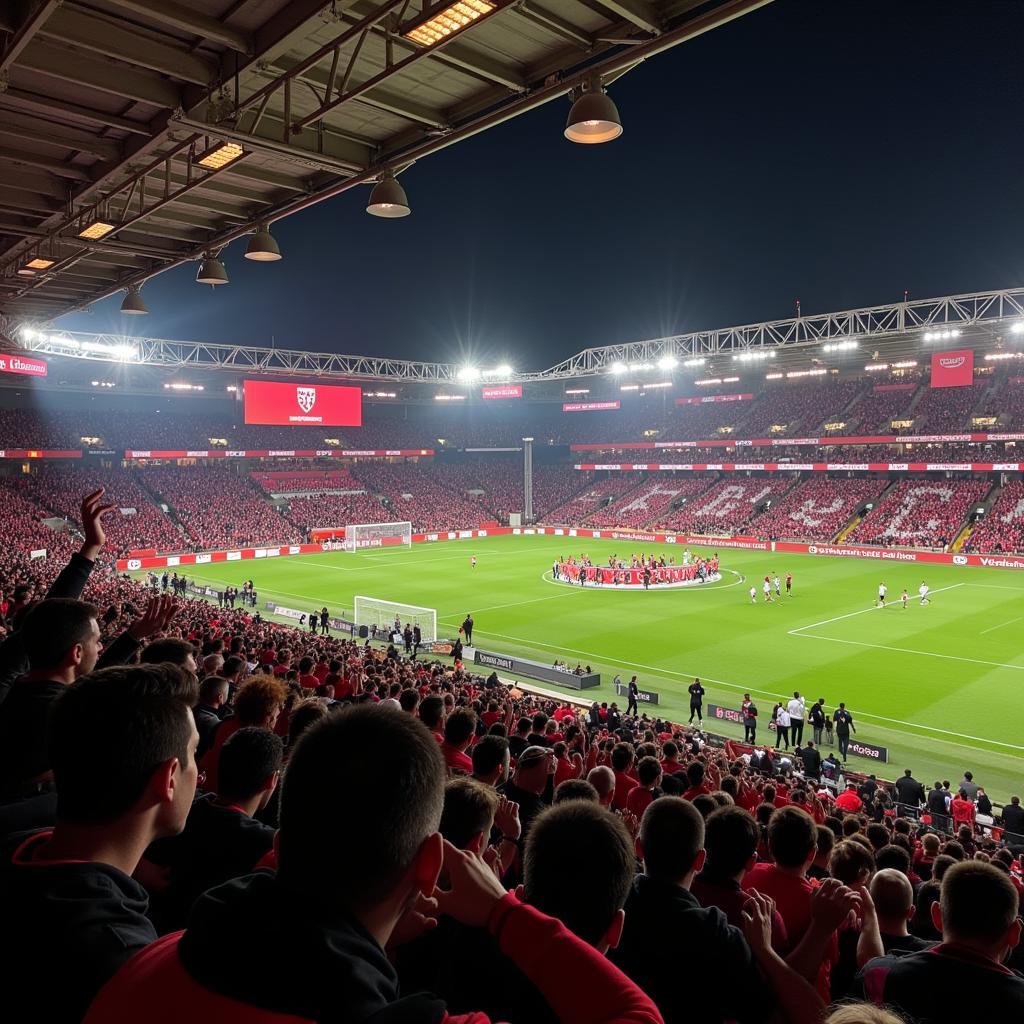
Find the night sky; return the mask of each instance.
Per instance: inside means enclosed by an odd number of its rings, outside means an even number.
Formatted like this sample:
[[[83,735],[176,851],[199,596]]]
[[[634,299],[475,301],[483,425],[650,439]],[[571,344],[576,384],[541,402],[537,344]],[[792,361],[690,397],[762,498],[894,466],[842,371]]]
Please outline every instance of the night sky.
[[[286,259],[275,265],[243,260],[244,241],[224,253],[232,284],[216,291],[194,284],[195,264],[151,280],[144,292],[152,314],[131,329],[151,336],[210,340],[444,360],[508,360],[520,369],[540,369],[585,347],[793,315],[796,298],[807,313],[920,297],[1024,284],[1024,4],[1017,0],[778,0],[766,8],[645,62],[611,88],[626,129],[618,141],[595,147],[574,146],[561,136],[569,103],[560,100],[427,158],[402,175],[414,213],[403,220],[383,221],[363,213],[367,192],[358,188],[273,227]],[[120,295],[61,322],[68,329],[121,330]]]

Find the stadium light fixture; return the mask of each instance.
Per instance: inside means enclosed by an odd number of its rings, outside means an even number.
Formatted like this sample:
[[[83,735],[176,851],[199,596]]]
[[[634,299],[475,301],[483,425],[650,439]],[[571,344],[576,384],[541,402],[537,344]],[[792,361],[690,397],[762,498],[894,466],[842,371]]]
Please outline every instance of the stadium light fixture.
[[[776,372],[777,373],[772,373],[766,374],[765,379],[768,380],[773,380],[782,379],[784,376],[784,374]]]
[[[659,369],[669,371],[673,369],[678,365],[678,361],[676,357],[672,355],[667,355],[659,359],[657,365]]]
[[[93,217],[83,223],[85,224],[78,233],[78,237],[83,239],[95,241],[101,239],[113,231],[116,226],[116,224],[109,220],[97,217]]]
[[[760,350],[756,351],[747,351],[732,356],[733,361],[748,362],[762,361],[776,358],[776,352],[773,350]]]
[[[692,358],[687,360],[683,363],[684,367],[688,367],[688,368],[701,366],[705,365],[707,361],[706,358],[699,357],[697,358]]]
[[[590,393],[590,389],[586,388],[579,388],[575,389],[565,389],[564,394],[567,395],[584,395]]]
[[[462,394],[447,394],[439,393],[434,395],[434,399],[438,401],[463,401],[466,399],[466,395]]]
[[[1013,324],[1011,328],[1011,333],[1018,335],[1024,334],[1024,322],[1018,322]]]
[[[610,372],[614,374],[619,374],[627,371],[627,367],[622,361],[614,361],[610,367]]]
[[[215,287],[229,283],[229,278],[224,264],[218,257],[208,253],[203,260],[196,277],[197,283],[209,285]]]
[[[230,385],[226,387],[226,391],[230,393],[237,393],[239,389],[234,385]]]
[[[662,381],[664,382],[648,383],[642,386],[647,390],[660,389],[673,387],[672,381]]]
[[[498,4],[492,0],[458,0],[440,9],[429,10],[400,29],[402,36],[424,47],[430,47],[464,30],[480,18],[494,10]]]
[[[28,277],[33,277],[38,273],[48,269],[54,265],[56,261],[54,259],[41,256],[37,254],[34,256],[28,255],[17,271],[17,276]]]
[[[483,375],[478,367],[471,366],[464,366],[457,371],[456,378],[461,382],[466,383],[470,383],[479,379]]]
[[[194,158],[195,163],[209,170],[219,170],[241,158],[244,154],[244,149],[238,142],[222,141],[214,144]]]
[[[265,223],[258,223],[256,231],[251,237],[244,255],[246,259],[262,262],[278,261],[282,258],[279,246]]]
[[[722,378],[705,378],[707,379],[695,380],[693,384],[700,386],[723,384]]]
[[[1007,352],[989,353],[984,356],[984,359],[988,361],[1000,361],[1024,358],[1024,352],[1018,352]]]
[[[165,390],[183,391],[187,392],[194,391],[201,391],[205,390],[204,385],[195,385],[187,383],[173,382],[175,383],[165,383],[163,386]]]
[[[625,392],[635,392],[640,390],[640,385],[636,384],[629,384],[620,386],[620,391]]]
[[[949,340],[958,338],[961,332],[957,329],[941,329],[943,330],[926,331],[923,337],[925,342],[943,340]]]
[[[915,360],[906,360],[904,361],[895,362],[891,364],[891,368],[896,369],[912,368],[917,366],[918,362]]]
[[[141,295],[140,285],[132,285],[127,290],[124,298],[120,307],[120,312],[124,315],[145,315],[149,313],[149,310]]]
[[[736,376],[729,376],[731,377],[726,377],[722,379],[722,383],[734,383],[739,382],[740,378]]]
[[[621,120],[616,106],[604,89],[600,79],[596,77],[584,84],[582,93],[575,99],[569,114],[564,132],[565,137],[572,142],[583,144],[599,144],[611,141],[619,137],[623,131]]]
[[[824,344],[822,350],[827,353],[845,351],[858,348],[860,343],[855,340],[847,340],[838,342]]]
[[[867,364],[864,368],[866,372],[881,372],[889,369],[889,363],[873,363],[871,364]]]
[[[395,177],[393,172],[389,170],[383,173],[374,186],[371,192],[366,209],[367,213],[374,216],[393,219],[407,216],[412,212],[404,189]]]

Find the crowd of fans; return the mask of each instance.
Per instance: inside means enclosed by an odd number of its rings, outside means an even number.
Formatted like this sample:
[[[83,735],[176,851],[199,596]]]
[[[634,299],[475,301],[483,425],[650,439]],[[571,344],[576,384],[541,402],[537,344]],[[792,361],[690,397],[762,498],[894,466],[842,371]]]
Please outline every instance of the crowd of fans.
[[[902,480],[894,484],[851,533],[849,540],[854,543],[946,549],[956,538],[965,525],[972,508],[990,488],[988,481],[947,479],[936,481]]]
[[[141,478],[149,490],[160,495],[173,509],[194,547],[201,550],[271,543],[298,543],[303,539],[300,531],[273,506],[267,502],[251,480],[227,469],[155,468],[143,470]]]
[[[766,503],[779,501],[795,482],[789,477],[774,476],[761,479],[739,478],[725,478],[697,497],[660,518],[653,525],[663,529],[714,536],[731,536],[743,532],[754,517],[765,508]]]
[[[1016,480],[1006,485],[988,512],[968,538],[966,549],[974,552],[987,553],[1024,552],[1024,481]]]
[[[844,418],[848,426],[841,432],[870,435],[877,434],[888,434],[893,432],[892,421],[901,418],[914,399],[916,388],[906,390],[878,391],[873,388],[866,391],[858,401],[849,409]]]
[[[676,506],[680,501],[691,500],[711,486],[713,479],[707,476],[654,474],[614,502],[600,509],[585,521],[586,525],[598,527],[620,526],[635,528],[641,527],[664,516],[669,508]]]
[[[589,479],[578,493],[549,512],[547,518],[550,523],[572,526],[579,526],[608,503],[617,499],[637,486],[641,480],[641,474],[627,471],[614,473],[602,479]]]
[[[971,429],[972,413],[989,386],[988,380],[965,387],[926,388],[911,413],[912,423],[910,427],[902,427],[896,432],[904,434],[927,434],[964,432]]]
[[[805,737],[786,755],[730,741],[720,747],[698,730],[595,703],[586,711],[474,676],[460,665],[418,660],[335,636],[308,634],[203,602],[145,595],[138,584],[98,569],[110,506],[99,490],[81,504],[82,545],[61,570],[0,611],[0,896],[6,994],[52,1024],[207,1021],[643,1024],[776,1020],[797,1024],[883,1024],[960,1021],[978,1004],[998,1020],[1024,1009],[1018,938],[1024,811],[1015,797],[987,832],[976,827],[994,808],[969,771],[955,788],[939,782],[927,792],[908,770],[895,786],[827,774],[816,744]]]
[[[885,485],[884,481],[874,480],[814,477],[801,482],[752,523],[752,529],[759,536],[769,539],[797,538],[824,541],[831,540],[846,526],[865,503],[877,497]]]
[[[295,468],[276,468],[270,471],[255,471],[250,473],[250,478],[267,494],[289,493],[321,493],[327,490],[356,490],[362,487],[347,468],[311,469],[297,464],[300,460],[290,460],[290,465]]]

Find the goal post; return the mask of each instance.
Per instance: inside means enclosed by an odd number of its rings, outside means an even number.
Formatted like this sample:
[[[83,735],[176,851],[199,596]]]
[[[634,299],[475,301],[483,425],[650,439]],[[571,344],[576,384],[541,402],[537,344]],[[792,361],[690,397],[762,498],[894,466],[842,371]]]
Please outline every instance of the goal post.
[[[342,550],[353,551],[370,548],[400,546],[411,547],[412,526],[411,522],[392,522],[373,524],[357,524],[345,526],[345,537],[342,542]]]
[[[354,598],[354,619],[357,626],[376,627],[378,632],[391,633],[397,617],[403,630],[407,623],[412,626],[419,625],[423,643],[431,642],[437,639],[437,616],[436,609],[390,601],[356,594]]]

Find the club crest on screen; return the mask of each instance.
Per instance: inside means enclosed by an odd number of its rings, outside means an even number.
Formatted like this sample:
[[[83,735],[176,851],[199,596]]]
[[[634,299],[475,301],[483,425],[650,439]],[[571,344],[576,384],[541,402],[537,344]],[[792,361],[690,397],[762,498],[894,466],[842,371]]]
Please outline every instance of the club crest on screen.
[[[304,413],[309,413],[315,404],[316,398],[316,389],[307,387],[297,387],[297,403]]]

